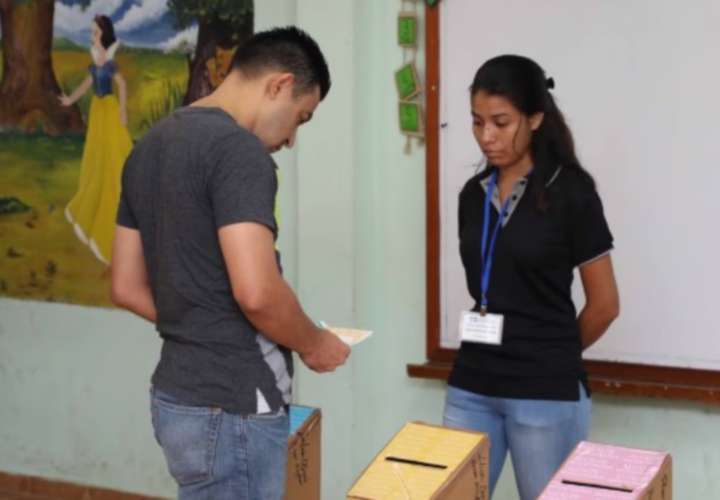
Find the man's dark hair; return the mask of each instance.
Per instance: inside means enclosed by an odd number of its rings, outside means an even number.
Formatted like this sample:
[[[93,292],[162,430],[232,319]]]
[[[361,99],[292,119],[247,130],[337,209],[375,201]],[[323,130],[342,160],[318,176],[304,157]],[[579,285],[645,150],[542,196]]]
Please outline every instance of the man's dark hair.
[[[331,85],[329,71],[326,61],[318,45],[307,33],[296,27],[283,27],[257,33],[237,49],[233,59],[232,68],[240,70],[244,75],[252,78],[267,70],[277,70],[295,75],[295,93],[299,94],[310,90],[315,86],[319,86],[321,99],[327,95]]]

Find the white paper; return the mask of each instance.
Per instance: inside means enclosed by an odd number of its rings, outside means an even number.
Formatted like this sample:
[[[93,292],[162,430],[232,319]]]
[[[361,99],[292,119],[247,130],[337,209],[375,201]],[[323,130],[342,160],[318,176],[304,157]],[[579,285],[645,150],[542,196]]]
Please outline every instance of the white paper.
[[[362,342],[372,335],[372,331],[348,328],[334,327],[328,327],[329,330],[336,335],[349,346],[353,346]]]

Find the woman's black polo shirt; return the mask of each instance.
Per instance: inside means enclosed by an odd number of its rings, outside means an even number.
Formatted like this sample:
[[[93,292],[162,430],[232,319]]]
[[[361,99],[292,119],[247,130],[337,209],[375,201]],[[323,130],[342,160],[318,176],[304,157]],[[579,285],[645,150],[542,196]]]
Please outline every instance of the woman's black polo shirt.
[[[539,181],[533,174],[517,182],[511,194],[510,208],[497,239],[488,293],[488,311],[504,315],[503,337],[501,346],[463,342],[449,379],[450,386],[493,397],[562,400],[579,400],[579,380],[587,387],[586,377],[581,358],[582,349],[576,310],[570,294],[574,268],[605,254],[612,249],[613,239],[604,216],[602,204],[590,177],[573,168],[558,168],[546,185],[546,198],[548,205],[544,211],[538,208],[533,183]],[[484,200],[491,169],[487,169],[469,180],[461,191],[459,199],[459,231],[461,259],[465,269],[468,289],[478,311],[481,295],[481,244]],[[496,188],[492,202],[490,229],[497,223],[499,203]]]

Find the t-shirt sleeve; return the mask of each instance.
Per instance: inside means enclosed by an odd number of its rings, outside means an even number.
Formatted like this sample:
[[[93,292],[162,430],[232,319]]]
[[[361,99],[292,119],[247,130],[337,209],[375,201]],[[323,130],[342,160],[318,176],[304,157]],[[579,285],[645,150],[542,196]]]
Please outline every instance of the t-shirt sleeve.
[[[121,190],[116,219],[116,224],[125,227],[132,229],[138,229],[139,225],[136,216],[132,209],[128,195],[128,187],[129,183],[128,179],[130,170],[128,166],[131,162],[133,157],[133,152],[131,152],[125,163],[123,170],[121,185]]]
[[[137,220],[128,202],[124,188],[121,192],[116,221],[117,225],[132,229],[138,229],[138,225]]]
[[[267,226],[276,236],[277,228],[274,212],[278,184],[274,161],[260,144],[256,144],[243,138],[227,140],[223,146],[216,149],[216,159],[210,177],[208,187],[215,223],[217,228],[236,223],[253,222]]]
[[[594,186],[583,181],[573,207],[571,218],[571,238],[573,265],[578,266],[604,254],[613,249],[613,238],[606,220],[601,200]]]

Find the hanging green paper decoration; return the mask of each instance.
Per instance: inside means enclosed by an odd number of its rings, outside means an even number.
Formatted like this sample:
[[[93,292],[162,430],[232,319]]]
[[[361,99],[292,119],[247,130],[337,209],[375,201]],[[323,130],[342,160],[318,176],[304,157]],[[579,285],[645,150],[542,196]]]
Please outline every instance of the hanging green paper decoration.
[[[400,12],[398,19],[398,44],[405,48],[416,48],[417,46],[418,18],[414,13]]]
[[[416,102],[411,102],[399,101],[399,116],[400,128],[403,133],[408,136],[420,137],[420,138],[424,137],[424,126],[422,108],[420,104]]]
[[[402,100],[409,100],[417,96],[421,92],[421,88],[414,62],[406,64],[396,71],[395,76],[396,85],[399,97]]]
[[[418,75],[416,63],[419,31],[419,18],[417,14],[417,8],[418,0],[401,0],[401,10],[398,15],[397,24],[397,41],[399,46],[403,48],[403,55],[404,63],[395,73],[394,78],[399,100],[398,105],[398,117],[400,131],[407,137],[405,149],[406,153],[410,153],[411,138],[415,137],[422,141],[424,137],[423,109],[421,100],[417,100],[422,92],[421,80]],[[407,1],[412,3],[412,9],[405,8]]]

